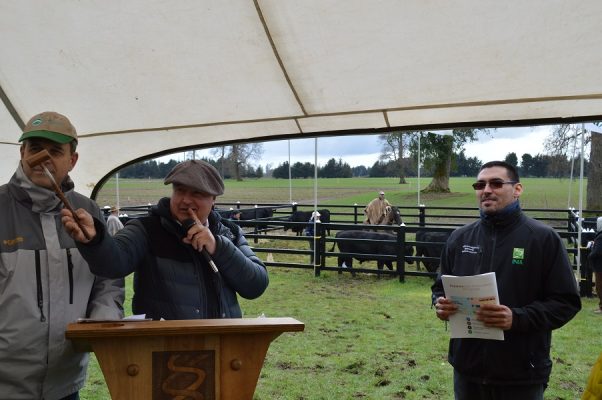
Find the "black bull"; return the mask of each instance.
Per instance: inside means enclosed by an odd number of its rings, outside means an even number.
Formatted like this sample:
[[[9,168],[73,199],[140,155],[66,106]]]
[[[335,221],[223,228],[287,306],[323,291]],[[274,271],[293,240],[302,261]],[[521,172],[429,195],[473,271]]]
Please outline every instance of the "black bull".
[[[294,211],[287,220],[293,222],[303,222],[307,224],[311,218],[313,211]],[[320,221],[327,224],[331,222],[330,217],[330,211],[327,209],[322,209],[317,211],[320,213]],[[296,225],[291,227],[284,227],[285,231],[289,229],[296,233],[297,236],[300,236],[305,229],[306,225]],[[329,229],[326,233],[330,234]]]
[[[273,216],[273,209],[269,208],[257,207],[258,208],[238,210],[240,209],[227,210],[217,209],[215,210],[222,218],[238,220],[270,220]],[[267,228],[267,224],[259,223],[255,225],[258,230],[265,229]]]
[[[441,254],[444,248],[445,244],[451,233],[452,232],[431,232],[423,230],[416,231],[416,257],[427,257],[431,259],[425,260],[416,259],[417,265],[417,269],[420,269],[420,262],[422,262],[428,272],[437,272],[439,267]]]
[[[388,233],[374,232],[359,230],[349,230],[347,231],[339,231],[335,236],[337,240],[330,251],[333,252],[337,244],[341,253],[355,253],[358,255],[350,256],[342,255],[338,257],[338,266],[341,267],[344,263],[346,267],[352,268],[353,257],[361,263],[365,261],[376,260],[378,269],[382,270],[385,265],[393,271],[392,260],[383,260],[379,256],[384,255],[397,256],[397,235]],[[405,245],[404,252],[404,256],[412,256],[414,252],[412,245]],[[412,264],[413,260],[409,260],[407,264]]]

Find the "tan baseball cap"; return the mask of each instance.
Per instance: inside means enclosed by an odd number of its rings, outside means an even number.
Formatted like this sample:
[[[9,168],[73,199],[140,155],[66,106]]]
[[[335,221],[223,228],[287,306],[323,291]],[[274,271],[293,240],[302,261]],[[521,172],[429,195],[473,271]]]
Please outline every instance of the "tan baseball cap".
[[[164,181],[165,185],[172,183],[184,185],[209,195],[218,196],[224,194],[224,183],[218,171],[213,166],[206,162],[201,160],[188,160],[178,164],[169,172]]]
[[[18,142],[31,138],[43,138],[62,144],[69,143],[74,140],[77,142],[78,138],[75,128],[71,123],[68,118],[61,114],[51,111],[47,111],[36,115],[28,121]]]

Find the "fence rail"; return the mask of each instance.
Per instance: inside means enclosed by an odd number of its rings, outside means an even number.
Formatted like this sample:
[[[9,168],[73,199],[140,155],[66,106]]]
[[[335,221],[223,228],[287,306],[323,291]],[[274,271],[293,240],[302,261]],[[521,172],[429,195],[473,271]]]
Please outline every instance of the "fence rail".
[[[337,243],[336,237],[326,233],[347,230],[368,230],[376,227],[362,224],[364,205],[318,205],[318,209],[330,209],[331,222],[318,224],[314,237],[273,234],[281,230],[296,228],[305,228],[308,222],[292,222],[288,219],[294,211],[312,211],[314,206],[306,204],[286,204],[268,203],[256,204],[235,202],[218,204],[219,209],[257,210],[268,208],[273,210],[273,217],[250,220],[232,220],[242,227],[248,240],[253,242],[253,250],[257,253],[267,254],[264,263],[270,267],[279,267],[309,269],[318,277],[322,271],[336,271],[340,273],[373,273],[396,276],[403,282],[406,276],[421,276],[436,277],[436,272],[407,269],[410,263],[438,262],[438,257],[417,257],[411,254],[406,254],[406,244],[415,248],[419,245],[433,246],[440,243],[417,242],[414,238],[419,230],[431,232],[449,232],[458,227],[478,218],[478,208],[453,207],[397,206],[400,211],[403,222],[402,226],[378,226],[378,230],[394,234],[396,238],[396,254],[373,254],[367,256],[379,261],[393,261],[396,265],[393,270],[368,268],[346,268],[333,264],[331,260],[343,256],[357,256],[361,254],[327,251],[327,245]],[[547,224],[556,230],[565,241],[568,255],[574,270],[579,272],[580,293],[584,296],[592,296],[592,271],[587,261],[589,250],[586,245],[594,236],[595,218],[581,219],[573,209],[522,209],[526,214]],[[304,249],[258,245],[259,240],[280,243],[308,242],[308,247]],[[308,262],[275,261],[271,260],[275,254],[295,256],[308,256]],[[126,219],[147,214],[149,206],[123,207],[122,212],[132,212]],[[584,214],[593,215],[602,215],[601,210],[584,210]]]

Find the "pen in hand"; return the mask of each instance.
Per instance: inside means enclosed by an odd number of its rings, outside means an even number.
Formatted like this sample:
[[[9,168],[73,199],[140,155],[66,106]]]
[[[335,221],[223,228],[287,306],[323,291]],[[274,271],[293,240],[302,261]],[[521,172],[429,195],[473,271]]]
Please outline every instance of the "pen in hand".
[[[182,221],[182,226],[187,233],[194,225],[200,224],[200,222],[192,210],[189,209],[189,214],[194,218],[185,219],[187,220]],[[210,266],[215,273],[218,273],[219,271],[215,263],[206,249],[203,247],[200,251],[203,257]]]

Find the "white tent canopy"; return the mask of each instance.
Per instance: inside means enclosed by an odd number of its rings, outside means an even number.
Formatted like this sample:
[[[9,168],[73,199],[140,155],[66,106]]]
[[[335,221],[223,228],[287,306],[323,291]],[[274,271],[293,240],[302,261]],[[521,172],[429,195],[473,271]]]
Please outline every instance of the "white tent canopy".
[[[15,170],[19,156],[17,139],[24,122],[39,111],[52,110],[68,115],[78,130],[80,160],[72,175],[80,192],[88,194],[114,170],[133,160],[194,147],[212,147],[220,143],[315,136],[332,133],[363,133],[391,128],[444,127],[472,124],[493,125],[602,119],[602,23],[602,1],[538,0],[527,1],[459,0],[451,2],[379,0],[269,0],[89,1],[55,0],[48,4],[34,0],[5,0],[0,3],[0,95],[2,102],[0,109],[0,181],[6,182]]]

